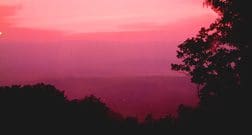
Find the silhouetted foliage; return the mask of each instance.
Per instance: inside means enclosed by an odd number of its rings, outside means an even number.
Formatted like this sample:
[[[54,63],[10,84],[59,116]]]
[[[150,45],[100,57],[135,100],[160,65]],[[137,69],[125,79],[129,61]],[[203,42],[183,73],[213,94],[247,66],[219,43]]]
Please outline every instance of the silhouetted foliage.
[[[136,117],[128,117],[124,118],[119,114],[113,111],[108,107],[98,98],[93,95],[88,96],[82,99],[68,100],[65,96],[63,92],[51,85],[47,85],[40,83],[42,84],[18,86],[17,85],[0,87],[0,134],[5,132],[10,133],[18,131],[19,134],[28,133],[35,134],[39,133],[48,134],[118,134],[122,135],[143,134],[154,134],[152,135],[167,133],[175,133],[175,118],[169,115],[158,120],[154,120],[151,114],[147,115],[145,121],[141,124]]]
[[[113,111],[108,107],[98,98],[93,95],[91,95],[79,100],[68,100],[65,96],[63,92],[50,85],[48,85],[42,84],[30,85],[26,85],[22,86],[18,85],[0,87],[0,134],[5,132],[10,133],[18,131],[20,135],[22,133],[31,133],[38,134],[36,133],[50,134],[119,134],[123,135],[134,134],[154,134],[158,131],[156,127],[160,127],[160,129],[165,130],[165,126],[166,122],[165,122],[168,117],[161,120],[163,122],[155,122],[150,115],[146,117],[146,123],[141,125],[135,117],[130,117],[124,118],[119,114]]]
[[[114,124],[117,122],[119,125],[119,120],[113,118],[112,115],[117,114],[113,112],[103,103],[99,99],[92,95],[85,98],[81,100],[74,100],[70,101],[65,97],[64,93],[58,90],[54,87],[50,85],[37,84],[35,85],[16,86],[6,87],[0,87],[0,122],[2,126],[1,129],[2,132],[5,127],[12,128],[8,131],[18,130],[30,131],[34,130],[38,132],[50,134],[54,132],[57,133],[87,133],[91,132],[94,133],[104,131],[111,131],[106,133],[115,132],[111,129],[118,125]]]
[[[247,77],[241,75],[242,70],[248,72],[248,68],[246,71],[248,60],[248,46],[251,42],[249,38],[248,30],[250,27],[248,14],[251,12],[246,12],[249,8],[245,1],[235,0],[206,0],[206,4],[211,6],[214,10],[220,14],[220,18],[218,18],[215,22],[211,24],[209,28],[202,28],[197,36],[192,38],[187,39],[185,42],[179,45],[179,50],[177,53],[177,57],[183,60],[183,64],[172,64],[172,69],[182,71],[189,73],[192,77],[192,82],[198,84],[200,88],[200,96],[203,100],[209,96],[220,95],[227,90],[236,89],[247,80]],[[245,78],[243,83],[243,77]]]
[[[205,5],[211,6],[213,10],[217,12],[220,16],[218,19],[207,28],[201,28],[197,36],[188,39],[178,46],[177,57],[183,61],[179,64],[172,64],[172,70],[182,71],[191,76],[191,81],[198,85],[198,91],[200,99],[199,106],[195,109],[182,106],[179,109],[179,127],[183,129],[187,129],[194,133],[198,133],[203,132],[207,133],[220,134],[220,131],[229,132],[236,131],[245,127],[243,123],[248,116],[248,108],[250,101],[248,85],[249,87],[249,74],[248,76],[249,68],[249,46],[251,42],[250,36],[251,24],[249,1],[239,0],[205,0]]]

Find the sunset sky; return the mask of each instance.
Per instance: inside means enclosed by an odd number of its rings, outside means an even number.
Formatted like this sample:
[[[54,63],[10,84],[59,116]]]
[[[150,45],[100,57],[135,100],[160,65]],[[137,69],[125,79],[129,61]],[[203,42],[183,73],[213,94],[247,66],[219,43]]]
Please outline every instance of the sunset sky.
[[[91,0],[74,0],[70,1],[66,0],[5,0],[0,2],[2,6],[1,13],[2,12],[1,16],[7,16],[11,23],[17,27],[53,30],[60,30],[66,32],[105,32],[124,31],[147,30],[160,29],[160,27],[173,23],[177,23],[189,19],[198,19],[204,16],[208,16],[210,21],[214,15],[212,10],[203,7],[202,0],[178,0],[174,1],[170,0]],[[3,6],[11,6],[5,8]]]
[[[94,0],[90,1],[84,0],[5,0],[0,2],[0,72],[4,81],[8,78],[21,78],[25,77],[36,78],[44,78],[52,76],[92,76],[113,75],[117,76],[124,75],[161,75],[166,74],[171,75],[176,73],[170,71],[170,64],[176,61],[176,46],[187,38],[195,35],[201,26],[207,26],[214,21],[217,15],[210,9],[203,6],[203,0],[102,0]]]
[[[106,102],[115,109],[127,114],[145,113],[158,110],[163,113],[168,110],[162,110],[164,106],[172,106],[175,113],[178,104],[183,103],[196,103],[196,94],[188,89],[194,89],[187,79],[172,78],[164,79],[159,77],[155,78],[144,78],[146,76],[183,76],[185,75],[171,70],[170,63],[179,62],[176,57],[177,46],[188,38],[196,35],[200,28],[204,26],[208,26],[217,18],[217,14],[213,12],[210,8],[204,7],[202,0],[88,0],[0,0],[0,85],[25,84],[28,82],[48,82],[63,90],[67,89],[66,94],[73,98],[82,97],[91,93],[103,97]],[[85,83],[79,78],[106,77],[130,77],[132,78],[116,79],[84,79]],[[132,105],[137,99],[139,104]],[[144,90],[146,97],[141,96]],[[164,100],[168,104],[159,103]],[[143,78],[134,78],[141,75]],[[140,95],[143,99],[139,100]],[[149,94],[145,93],[149,90]],[[145,108],[141,108],[144,104]]]

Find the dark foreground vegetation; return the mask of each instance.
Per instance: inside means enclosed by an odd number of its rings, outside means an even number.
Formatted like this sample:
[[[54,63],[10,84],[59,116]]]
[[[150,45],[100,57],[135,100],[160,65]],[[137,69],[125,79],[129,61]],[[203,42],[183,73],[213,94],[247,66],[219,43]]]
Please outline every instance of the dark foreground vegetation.
[[[124,118],[119,114],[114,112],[96,97],[91,95],[79,100],[68,100],[63,93],[51,85],[39,84],[34,85],[17,86],[5,87],[0,87],[0,109],[1,107],[0,115],[1,131],[5,130],[9,132],[16,131],[35,131],[35,133],[41,133],[50,134],[55,133],[84,134],[90,133],[95,134],[103,133],[104,134],[127,134],[154,133],[164,131],[169,132],[173,131],[166,129],[173,128],[175,120],[171,117],[166,117],[159,120],[161,121],[154,121],[150,115],[146,117],[146,121],[142,124],[138,123],[137,118],[132,117]]]
[[[125,118],[110,109],[97,98],[93,96],[89,96],[81,100],[67,100],[63,92],[50,85],[38,84],[30,86],[22,86],[0,87],[0,134],[16,132],[19,134],[27,133],[38,134],[119,134],[117,135],[146,134],[160,135],[167,134],[200,134],[204,135],[221,134],[245,134],[250,126],[251,106],[251,101],[249,83],[249,46],[251,43],[251,13],[250,2],[245,0],[205,0],[205,4],[209,6],[221,16],[208,28],[202,28],[197,36],[187,40],[179,46],[177,57],[182,60],[182,63],[172,65],[172,69],[182,71],[191,76],[192,82],[198,85],[198,93],[200,100],[198,106],[194,108],[182,105],[178,107],[178,117],[168,116],[155,120],[149,114],[143,123],[139,123],[136,118],[131,117]]]
[[[131,117],[123,117],[119,114],[113,111],[97,98],[92,95],[79,100],[68,100],[65,96],[63,92],[51,85],[48,85],[42,84],[31,85],[4,87],[0,87],[0,133],[12,133],[25,134],[29,133],[36,134],[111,134],[129,135],[134,134],[151,134],[155,135],[168,134],[181,134],[185,133],[202,134],[211,134],[228,133],[231,131],[240,130],[241,123],[237,123],[241,117],[234,114],[240,111],[235,109],[235,105],[231,103],[224,104],[222,99],[214,98],[206,104],[201,104],[196,108],[192,108],[181,105],[178,109],[178,117],[173,117],[170,115],[165,116],[157,120],[154,120],[151,115],[147,115],[144,121],[140,123],[137,118]],[[233,112],[226,112],[230,110]]]

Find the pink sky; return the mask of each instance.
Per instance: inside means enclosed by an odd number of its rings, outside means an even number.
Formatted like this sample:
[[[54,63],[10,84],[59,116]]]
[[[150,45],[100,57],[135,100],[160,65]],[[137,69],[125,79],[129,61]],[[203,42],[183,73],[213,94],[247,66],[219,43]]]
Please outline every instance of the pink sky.
[[[73,1],[65,0],[8,0],[0,2],[0,5],[11,5],[16,6],[17,11],[15,15],[11,16],[11,19],[14,20],[14,25],[21,27],[62,30],[68,32],[109,32],[114,31],[137,30],[153,29],[153,26],[162,26],[171,23],[176,23],[185,19],[199,17],[204,15],[213,17],[213,11],[203,7],[202,0],[128,0],[71,0]]]
[[[177,45],[182,42],[187,38],[195,35],[201,26],[207,26],[214,21],[217,16],[210,8],[203,7],[203,0],[102,0],[71,0],[5,0],[0,2],[0,73],[2,77],[2,81],[11,78],[33,78],[54,76],[97,76],[104,75],[108,76],[133,75],[179,75],[170,70],[170,63],[177,62],[176,53]]]
[[[149,112],[160,114],[176,112],[178,104],[186,104],[195,105],[197,101],[196,99],[197,93],[193,91],[194,87],[188,78],[178,77],[185,75],[171,70],[170,64],[179,62],[176,57],[177,46],[188,38],[194,36],[202,26],[208,26],[216,19],[217,15],[210,9],[202,6],[203,0],[88,0],[0,0],[0,85],[23,84],[39,82],[51,83],[62,90],[65,90],[68,97],[75,98],[79,98],[91,93],[101,97],[110,106],[115,110],[127,115],[138,115],[143,116]]]

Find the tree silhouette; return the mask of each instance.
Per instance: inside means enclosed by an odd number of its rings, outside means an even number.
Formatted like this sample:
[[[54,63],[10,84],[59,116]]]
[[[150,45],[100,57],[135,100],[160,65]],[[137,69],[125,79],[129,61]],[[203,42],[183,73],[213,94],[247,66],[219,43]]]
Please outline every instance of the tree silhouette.
[[[251,23],[249,2],[241,0],[205,0],[204,4],[210,7],[219,14],[219,18],[207,28],[202,28],[196,36],[188,39],[178,46],[177,57],[182,60],[182,63],[176,64],[172,64],[172,70],[181,71],[191,76],[191,81],[198,85],[198,91],[200,99],[199,105],[195,110],[184,107],[179,108],[180,115],[179,116],[180,121],[179,124],[186,125],[185,127],[193,131],[203,132],[204,131],[210,131],[214,134],[221,129],[225,131],[233,131],[242,127],[245,119],[249,116],[248,106],[250,102],[248,85],[249,87],[249,74],[248,76],[249,68],[249,46],[251,43],[250,34],[248,34],[251,29]]]
[[[172,64],[172,70],[183,71],[187,73],[192,77],[191,80],[199,86],[199,95],[202,102],[212,96],[219,96],[225,94],[234,90],[238,90],[241,86],[245,86],[248,79],[247,75],[248,69],[248,46],[251,42],[247,33],[250,27],[249,20],[248,3],[244,1],[234,0],[206,0],[204,4],[209,5],[221,16],[215,22],[211,24],[209,28],[201,28],[197,36],[188,39],[179,45],[179,49],[177,52],[177,57],[182,60],[182,64]]]

